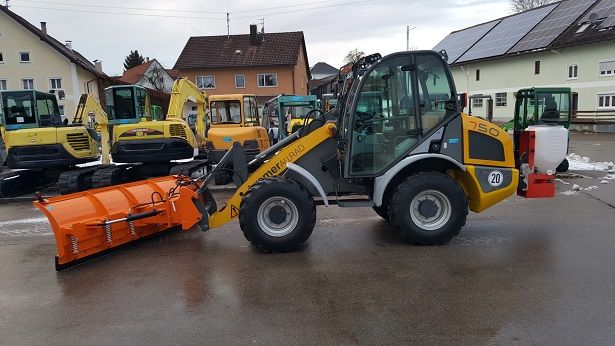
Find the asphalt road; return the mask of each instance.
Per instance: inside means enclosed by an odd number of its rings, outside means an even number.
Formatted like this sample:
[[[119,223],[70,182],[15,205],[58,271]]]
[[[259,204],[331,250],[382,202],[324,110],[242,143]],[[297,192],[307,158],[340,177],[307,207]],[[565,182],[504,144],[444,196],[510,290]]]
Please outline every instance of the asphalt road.
[[[565,178],[558,185],[558,197],[550,200],[526,200],[514,197],[480,214],[471,214],[462,233],[446,246],[420,247],[405,245],[388,224],[369,209],[318,208],[319,221],[311,238],[301,252],[267,255],[254,250],[243,237],[236,221],[211,232],[172,233],[119,251],[83,265],[58,273],[53,270],[54,241],[45,219],[28,203],[0,204],[0,340],[5,344],[335,344],[411,343],[416,344],[615,344],[615,183],[600,184],[602,173],[583,172],[587,178]],[[579,137],[579,148],[592,148],[598,142]],[[573,184],[592,189],[568,192]]]

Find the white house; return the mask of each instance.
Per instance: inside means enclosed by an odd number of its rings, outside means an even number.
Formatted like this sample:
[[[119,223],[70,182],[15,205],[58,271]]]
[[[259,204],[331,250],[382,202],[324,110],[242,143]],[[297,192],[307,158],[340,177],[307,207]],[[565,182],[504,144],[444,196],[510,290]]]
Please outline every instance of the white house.
[[[573,92],[572,106],[574,114],[588,116],[601,116],[615,113],[615,0],[565,0],[456,31],[451,33],[435,46],[434,50],[446,50],[458,91],[492,96],[494,101],[494,120],[504,121],[512,118],[514,110],[514,92],[520,89],[531,87],[570,87]],[[484,116],[486,111],[482,100],[473,100],[473,114]]]
[[[0,90],[10,90],[33,89],[41,91],[58,90],[65,90],[66,98],[60,102],[60,111],[69,116],[73,115],[81,94],[89,92],[100,98],[101,91],[113,82],[107,75],[102,72],[102,66],[99,62],[95,64],[73,49],[71,41],[60,42],[47,33],[47,22],[41,22],[40,28],[33,25],[4,6],[0,6]]]

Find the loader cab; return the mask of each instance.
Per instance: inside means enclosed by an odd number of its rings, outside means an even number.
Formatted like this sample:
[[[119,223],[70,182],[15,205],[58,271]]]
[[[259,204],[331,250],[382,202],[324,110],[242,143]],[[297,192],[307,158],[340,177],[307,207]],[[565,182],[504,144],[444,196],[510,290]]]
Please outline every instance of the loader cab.
[[[0,92],[1,109],[0,111],[1,123],[7,131],[34,128],[63,126],[63,124],[56,96],[55,94],[47,93],[31,90],[21,90],[19,91],[4,91]]]
[[[340,147],[345,154],[343,173],[344,178],[354,178],[375,177],[383,174],[389,168],[405,157],[424,140],[440,128],[442,123],[459,113],[456,93],[450,72],[442,55],[431,51],[419,51],[397,53],[381,58],[379,54],[366,57],[354,65],[351,72],[342,71],[344,88],[340,112],[341,116],[338,120]]]
[[[276,140],[282,140],[292,133],[296,132],[313,119],[305,119],[310,111],[320,109],[316,95],[280,95],[267,102],[268,106],[266,111],[273,124],[277,127],[277,136]]]
[[[146,89],[140,86],[132,85],[128,86],[123,85],[119,86],[112,86],[105,89],[105,96],[106,112],[108,116],[110,124],[126,124],[137,123],[144,119],[147,121],[152,120],[152,115],[149,94]]]
[[[529,126],[541,124],[546,125],[560,125],[568,128],[571,120],[571,88],[531,88],[519,90],[516,94],[515,111],[512,125],[510,128],[518,131],[523,130]]]
[[[249,127],[260,126],[260,120],[257,101],[255,95],[235,94],[237,95],[213,95],[209,97],[210,123],[210,127]]]

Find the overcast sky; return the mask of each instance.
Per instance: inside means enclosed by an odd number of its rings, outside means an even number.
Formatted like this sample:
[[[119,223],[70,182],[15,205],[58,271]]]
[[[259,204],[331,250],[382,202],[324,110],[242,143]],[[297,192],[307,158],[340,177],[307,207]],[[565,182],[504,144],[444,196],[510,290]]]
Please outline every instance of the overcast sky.
[[[375,52],[385,54],[406,49],[406,26],[417,27],[410,32],[410,46],[421,49],[430,49],[452,31],[494,19],[511,13],[509,0],[406,0],[295,0],[281,1],[263,0],[259,1],[237,0],[215,1],[199,0],[135,0],[131,1],[119,0],[96,1],[92,0],[10,0],[11,9],[38,27],[40,21],[46,21],[49,34],[61,41],[72,40],[74,48],[91,60],[98,59],[103,61],[103,70],[110,75],[122,74],[123,70],[123,60],[130,50],[137,49],[144,56],[155,57],[167,68],[172,68],[189,36],[226,34],[226,12],[230,12],[230,34],[245,34],[249,32],[249,23],[260,23],[260,18],[265,18],[265,32],[304,31],[310,66],[321,60],[339,68],[347,51],[357,48],[369,54]]]

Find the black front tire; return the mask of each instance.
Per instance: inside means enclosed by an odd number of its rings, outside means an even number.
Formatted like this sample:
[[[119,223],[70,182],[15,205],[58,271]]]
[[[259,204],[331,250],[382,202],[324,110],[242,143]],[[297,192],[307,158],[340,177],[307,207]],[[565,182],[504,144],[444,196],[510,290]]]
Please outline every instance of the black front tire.
[[[448,175],[436,172],[423,172],[409,177],[397,187],[393,194],[390,205],[390,218],[400,235],[411,244],[420,245],[438,245],[445,244],[458,234],[465,224],[468,208],[466,196],[459,184]],[[435,218],[432,222],[430,218]]]
[[[239,219],[240,227],[246,239],[262,251],[267,252],[285,252],[294,250],[306,241],[312,233],[316,220],[316,209],[312,196],[301,185],[290,179],[277,177],[265,179],[253,185],[242,200],[239,211]],[[270,209],[264,208],[271,203],[275,203],[276,199],[282,200],[282,207],[275,205]],[[282,226],[288,224],[287,228],[283,231]],[[272,214],[277,207],[277,214]],[[284,211],[284,207],[289,208]],[[276,229],[279,224],[280,228]]]
[[[569,169],[569,161],[566,159],[564,159],[558,166],[556,169],[556,172],[559,173],[564,173],[568,171]]]
[[[221,170],[214,173],[214,183],[219,186],[223,185],[227,185],[231,180],[232,178],[229,177],[229,172],[226,170]]]

